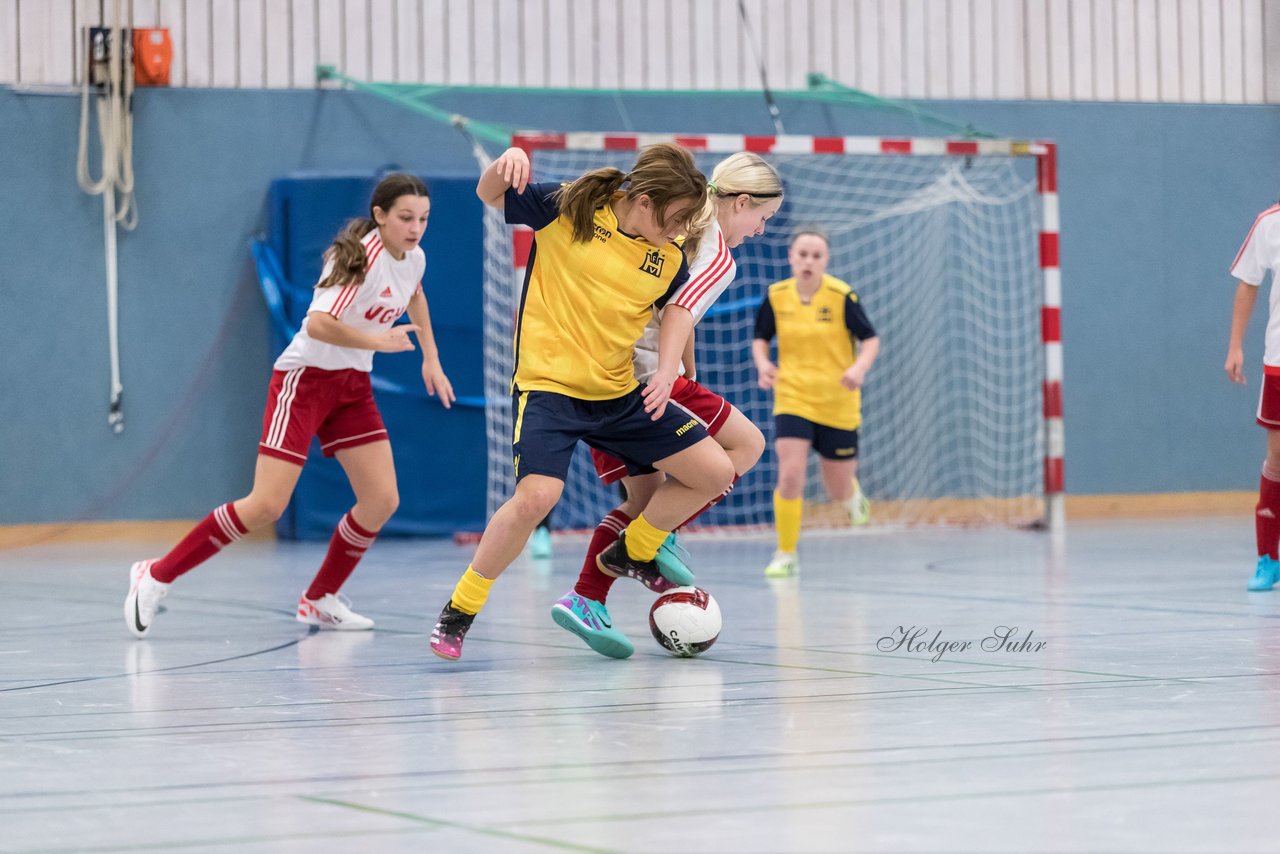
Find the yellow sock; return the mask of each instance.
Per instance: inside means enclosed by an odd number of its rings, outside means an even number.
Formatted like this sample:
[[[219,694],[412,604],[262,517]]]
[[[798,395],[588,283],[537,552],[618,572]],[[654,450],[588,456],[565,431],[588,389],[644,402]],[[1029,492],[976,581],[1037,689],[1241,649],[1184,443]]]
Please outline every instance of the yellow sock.
[[[457,584],[451,597],[451,604],[458,610],[473,615],[478,613],[483,607],[486,602],[495,579],[486,578],[480,575],[469,565]]]
[[[800,531],[803,508],[803,498],[789,499],[782,498],[776,490],[773,497],[778,546],[779,551],[794,553],[797,547]]]
[[[653,560],[656,556],[658,549],[667,538],[671,532],[656,528],[646,520],[643,513],[628,525],[626,529],[625,543],[628,554],[632,559],[646,561]]]

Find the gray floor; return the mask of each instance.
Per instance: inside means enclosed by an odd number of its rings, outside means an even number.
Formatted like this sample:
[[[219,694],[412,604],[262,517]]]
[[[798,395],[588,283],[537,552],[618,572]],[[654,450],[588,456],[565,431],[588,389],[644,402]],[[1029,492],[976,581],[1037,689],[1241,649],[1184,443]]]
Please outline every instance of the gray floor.
[[[765,539],[700,539],[689,543],[700,584],[716,595],[726,618],[720,642],[699,660],[670,659],[647,635],[647,592],[620,582],[610,603],[617,623],[639,643],[634,659],[606,661],[551,623],[547,608],[574,578],[584,539],[562,537],[550,566],[521,560],[498,583],[457,664],[430,656],[425,636],[471,549],[444,542],[379,542],[347,588],[358,609],[379,621],[372,634],[312,634],[291,619],[293,602],[323,550],[319,544],[241,543],[176,584],[149,640],[128,637],[120,610],[130,560],[164,551],[162,543],[43,546],[0,553],[6,617],[0,625],[0,850],[473,851],[1280,851],[1280,595],[1244,592],[1252,561],[1250,519],[1185,521],[1076,524],[1058,546],[1042,534],[1002,531],[873,532],[806,537],[801,578],[769,584],[759,574],[771,548]],[[928,629],[919,639],[973,643],[943,654],[889,647],[898,627]],[[1043,649],[985,651],[980,643],[1001,625]]]

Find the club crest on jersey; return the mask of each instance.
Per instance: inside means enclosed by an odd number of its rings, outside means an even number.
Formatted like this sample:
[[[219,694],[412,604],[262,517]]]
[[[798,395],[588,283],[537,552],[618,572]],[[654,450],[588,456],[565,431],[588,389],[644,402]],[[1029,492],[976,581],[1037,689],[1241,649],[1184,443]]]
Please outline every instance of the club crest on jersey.
[[[817,309],[816,317],[816,321],[822,323],[828,323],[833,322],[832,309],[828,306],[822,306]]]
[[[664,263],[664,258],[660,250],[656,249],[647,252],[641,264],[638,269],[655,277],[661,277]]]

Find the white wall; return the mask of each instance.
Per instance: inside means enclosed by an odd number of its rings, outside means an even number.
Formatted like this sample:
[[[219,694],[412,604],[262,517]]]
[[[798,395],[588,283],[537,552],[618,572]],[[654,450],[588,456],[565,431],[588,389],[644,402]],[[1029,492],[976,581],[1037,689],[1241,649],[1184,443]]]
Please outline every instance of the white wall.
[[[0,83],[71,84],[79,80],[83,51],[78,29],[112,19],[117,4],[130,25],[168,27],[174,43],[173,85],[196,87],[311,87],[317,63],[332,64],[353,77],[372,80],[460,85],[755,89],[760,85],[755,53],[740,23],[737,0],[0,0]],[[1217,103],[1280,103],[1280,0],[745,0],[749,18],[774,88],[804,88],[807,72],[820,71],[845,84],[890,98],[1105,100]]]

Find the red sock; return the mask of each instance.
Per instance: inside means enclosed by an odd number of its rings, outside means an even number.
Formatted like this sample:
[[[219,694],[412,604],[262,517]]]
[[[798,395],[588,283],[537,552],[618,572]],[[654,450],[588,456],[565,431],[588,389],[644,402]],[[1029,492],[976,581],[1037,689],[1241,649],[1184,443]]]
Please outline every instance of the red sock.
[[[740,478],[736,473],[730,485],[722,494],[718,496],[679,525],[676,530],[683,528],[726,497]]]
[[[170,552],[151,566],[151,575],[155,580],[168,583],[210,558],[224,547],[242,538],[248,531],[240,521],[234,509],[233,504],[229,502],[216,508],[189,532]]]
[[[378,532],[365,531],[354,519],[349,510],[340,521],[332,536],[327,554],[313,581],[305,594],[306,599],[315,601],[327,594],[336,594],[354,570],[356,566],[376,537]]]
[[[1258,554],[1277,559],[1278,543],[1280,539],[1280,471],[1273,470],[1264,464],[1260,481],[1259,501],[1256,506],[1255,521]]]
[[[574,588],[574,592],[604,604],[615,579],[600,571],[596,562],[597,556],[615,542],[626,527],[633,520],[619,509],[615,509],[606,515],[598,525],[591,539],[579,578]]]

